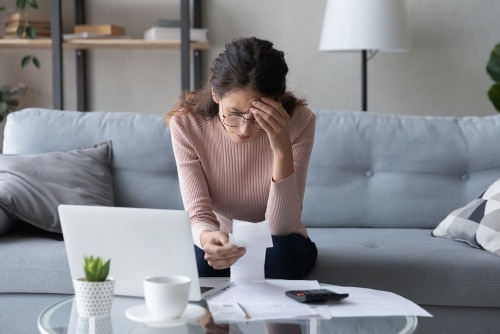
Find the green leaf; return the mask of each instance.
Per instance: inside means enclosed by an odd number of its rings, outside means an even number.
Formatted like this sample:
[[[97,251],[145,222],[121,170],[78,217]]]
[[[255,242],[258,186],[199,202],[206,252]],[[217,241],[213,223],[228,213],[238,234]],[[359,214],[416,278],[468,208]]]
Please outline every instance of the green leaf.
[[[32,26],[27,26],[26,29],[26,33],[27,37],[31,39],[35,39],[36,37],[36,28]]]
[[[1,103],[0,101],[0,111],[2,114],[7,112],[8,111],[8,107],[7,103],[2,101]]]
[[[98,280],[101,281],[105,281],[107,278],[109,273],[110,267],[110,258],[108,261],[103,264],[99,271],[98,276]]]
[[[32,60],[33,63],[39,70],[41,66],[41,64],[38,58],[34,56],[33,55]]]
[[[496,82],[500,82],[500,44],[497,44],[492,51],[490,55],[490,58],[487,64],[486,70],[492,80]]]
[[[38,9],[38,4],[36,0],[27,0],[27,3],[31,8]]]
[[[3,11],[7,10],[6,9],[6,7],[4,6],[0,6],[0,12]]]
[[[490,99],[494,106],[497,111],[500,112],[500,84],[495,84],[493,85],[492,85],[488,92],[489,99]]]
[[[92,282],[99,281],[105,281],[109,273],[110,265],[110,259],[105,264],[101,257],[94,258],[93,256],[86,257],[85,255],[84,260],[84,266],[85,276],[87,280]]]
[[[24,37],[25,27],[24,25],[20,24],[17,29],[16,31],[16,35],[21,38],[23,38]]]
[[[21,67],[23,68],[27,66],[31,61],[32,60],[32,56],[28,55],[26,56],[24,56],[21,61]]]
[[[24,10],[26,6],[27,0],[16,0],[16,8],[22,10]]]

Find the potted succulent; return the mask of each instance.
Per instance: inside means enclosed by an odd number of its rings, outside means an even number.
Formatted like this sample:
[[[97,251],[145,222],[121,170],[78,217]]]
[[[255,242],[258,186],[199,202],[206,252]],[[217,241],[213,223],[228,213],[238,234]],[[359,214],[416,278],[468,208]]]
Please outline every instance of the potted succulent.
[[[114,292],[114,285],[115,281],[113,277],[108,277],[110,268],[110,259],[106,261],[101,257],[84,256],[84,267],[85,277],[74,280],[75,297],[78,313],[81,317],[106,317],[110,315]]]
[[[491,86],[488,92],[489,99],[493,104],[496,110],[500,113],[500,42],[493,49],[490,55],[490,58],[487,64],[486,70],[490,77],[495,83]]]
[[[19,84],[15,86],[4,85],[0,87],[0,122],[2,122],[7,116],[10,113],[17,110],[19,103],[20,98],[26,94],[27,89],[24,84]]]

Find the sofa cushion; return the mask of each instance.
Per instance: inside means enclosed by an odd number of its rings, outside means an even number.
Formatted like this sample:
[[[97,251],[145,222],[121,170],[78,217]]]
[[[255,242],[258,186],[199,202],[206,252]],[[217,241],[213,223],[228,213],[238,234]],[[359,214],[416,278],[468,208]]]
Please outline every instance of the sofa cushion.
[[[464,206],[451,212],[432,232],[432,236],[449,238],[458,241],[464,242],[476,248],[483,248],[497,255],[500,255],[500,232],[499,234],[500,227],[499,223],[500,219],[500,178],[486,189],[478,198],[473,200]]]
[[[62,240],[62,235],[48,232],[27,224],[17,224],[10,232],[0,236],[0,293],[73,293],[73,289],[64,242]]]
[[[175,160],[172,147],[169,128],[165,124],[164,115],[133,112],[85,112],[65,111],[36,108],[29,108],[9,114],[5,127],[3,152],[7,154],[29,154],[56,151],[68,151],[106,141],[113,142],[113,157],[112,172],[115,206],[129,207],[179,209],[183,208]]]
[[[316,279],[321,282],[346,286],[354,286],[384,290],[394,292],[422,305],[475,306],[500,307],[500,271],[499,258],[483,250],[472,248],[466,244],[448,239],[430,237],[431,229],[351,228],[308,228],[308,233],[318,248],[318,261],[307,279]]]
[[[90,147],[66,152],[53,152],[38,154],[14,155],[0,155],[0,206],[15,218],[51,232],[61,233],[61,228],[57,208],[59,204],[98,205],[110,206],[114,205],[113,192],[110,169],[111,159],[111,143],[107,142]]]
[[[310,227],[372,227],[395,228],[422,228],[433,229],[453,210],[464,205],[500,177],[500,154],[493,154],[492,143],[500,143],[500,115],[473,117],[408,116],[373,112],[338,112],[330,110],[316,110],[316,134],[308,171],[303,210],[303,222]]]

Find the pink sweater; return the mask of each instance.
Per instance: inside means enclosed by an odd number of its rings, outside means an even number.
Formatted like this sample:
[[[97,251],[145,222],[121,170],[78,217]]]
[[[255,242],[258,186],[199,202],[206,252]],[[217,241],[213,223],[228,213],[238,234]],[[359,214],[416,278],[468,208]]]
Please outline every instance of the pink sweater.
[[[259,222],[267,219],[270,223],[272,235],[287,235],[294,232],[307,237],[306,227],[301,223],[302,206],[308,165],[314,140],[315,116],[307,107],[297,107],[290,120],[290,133],[294,158],[294,174],[278,182],[272,182],[273,157],[266,131],[260,131],[250,142],[243,144],[233,143],[217,116],[209,121],[198,114],[192,113],[177,115],[171,118],[170,123],[172,142],[178,170],[181,193],[185,209],[189,212],[194,242],[200,248],[200,234],[203,230],[232,232],[232,219],[254,222]]]

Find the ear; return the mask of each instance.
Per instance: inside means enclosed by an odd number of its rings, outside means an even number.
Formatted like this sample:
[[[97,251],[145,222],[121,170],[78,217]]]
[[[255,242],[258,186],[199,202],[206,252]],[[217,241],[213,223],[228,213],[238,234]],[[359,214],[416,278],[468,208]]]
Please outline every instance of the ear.
[[[213,89],[212,87],[211,89],[211,93],[213,101],[217,104],[219,103],[219,99],[216,94],[214,90]]]

